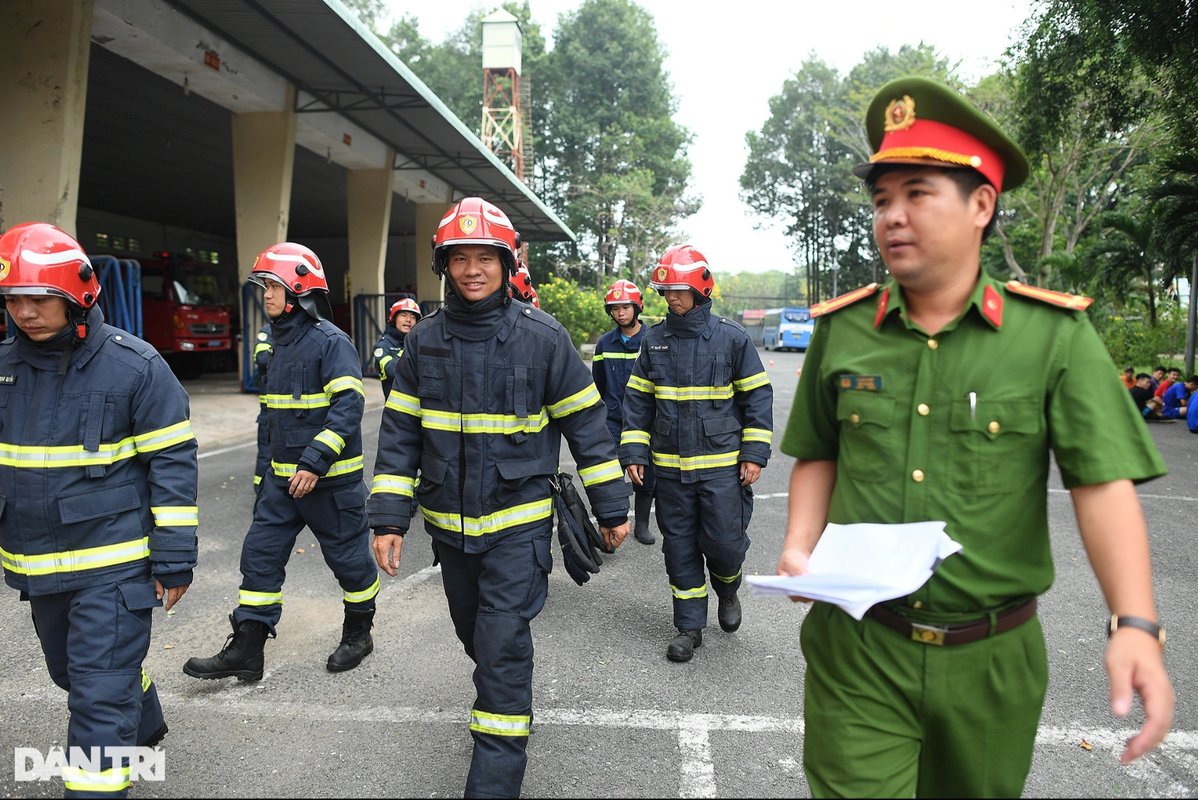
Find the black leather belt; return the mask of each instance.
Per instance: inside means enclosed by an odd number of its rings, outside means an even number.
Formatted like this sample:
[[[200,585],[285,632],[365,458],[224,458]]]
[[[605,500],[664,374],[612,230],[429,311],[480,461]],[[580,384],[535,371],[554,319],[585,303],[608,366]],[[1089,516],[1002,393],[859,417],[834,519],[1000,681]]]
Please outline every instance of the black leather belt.
[[[914,622],[881,605],[873,605],[868,612],[869,616],[912,640],[925,644],[939,646],[966,644],[1009,631],[1025,623],[1035,616],[1037,605],[1036,598],[998,614],[993,627],[989,617],[970,622],[943,626],[936,626]]]

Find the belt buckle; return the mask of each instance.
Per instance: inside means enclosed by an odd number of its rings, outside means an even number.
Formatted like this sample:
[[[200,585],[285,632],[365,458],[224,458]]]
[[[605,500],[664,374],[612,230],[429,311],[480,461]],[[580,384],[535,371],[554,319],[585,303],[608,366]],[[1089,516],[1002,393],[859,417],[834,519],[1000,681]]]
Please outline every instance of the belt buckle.
[[[923,644],[937,646],[944,646],[945,640],[946,628],[928,625],[911,622],[911,639]]]

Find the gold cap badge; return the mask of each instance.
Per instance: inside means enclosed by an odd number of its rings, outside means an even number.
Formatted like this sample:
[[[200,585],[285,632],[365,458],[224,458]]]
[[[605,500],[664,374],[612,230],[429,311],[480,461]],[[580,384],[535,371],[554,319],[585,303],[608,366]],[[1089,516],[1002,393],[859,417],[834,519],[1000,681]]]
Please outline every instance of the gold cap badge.
[[[890,102],[885,112],[884,130],[888,132],[907,129],[915,123],[915,102],[911,96],[905,95],[900,99],[895,99]]]

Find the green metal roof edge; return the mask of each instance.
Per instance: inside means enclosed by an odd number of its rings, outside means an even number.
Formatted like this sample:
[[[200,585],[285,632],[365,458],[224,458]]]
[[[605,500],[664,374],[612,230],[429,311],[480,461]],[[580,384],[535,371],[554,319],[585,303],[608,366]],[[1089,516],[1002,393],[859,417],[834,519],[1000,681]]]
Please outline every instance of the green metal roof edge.
[[[531,202],[568,236],[571,241],[577,242],[577,236],[543,201],[485,146],[418,76],[409,68],[361,21],[359,17],[339,0],[322,0],[326,6],[336,13],[402,77],[470,143],[515,187],[519,189]]]

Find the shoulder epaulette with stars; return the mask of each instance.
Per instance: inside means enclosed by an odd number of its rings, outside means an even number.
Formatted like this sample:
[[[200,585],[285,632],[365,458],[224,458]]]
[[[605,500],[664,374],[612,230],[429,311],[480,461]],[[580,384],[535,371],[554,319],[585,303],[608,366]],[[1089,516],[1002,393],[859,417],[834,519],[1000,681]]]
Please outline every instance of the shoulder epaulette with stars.
[[[1093,302],[1092,298],[1044,289],[1023,284],[1013,280],[1006,283],[1007,290],[1015,294],[1035,299],[1048,304],[1068,309],[1082,311],[1089,307]]]
[[[821,303],[816,304],[810,308],[809,313],[812,319],[841,309],[859,301],[875,293],[879,287],[879,283],[872,283],[866,286]]]

